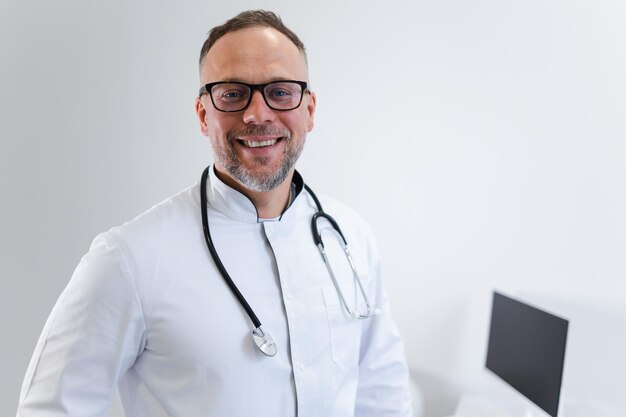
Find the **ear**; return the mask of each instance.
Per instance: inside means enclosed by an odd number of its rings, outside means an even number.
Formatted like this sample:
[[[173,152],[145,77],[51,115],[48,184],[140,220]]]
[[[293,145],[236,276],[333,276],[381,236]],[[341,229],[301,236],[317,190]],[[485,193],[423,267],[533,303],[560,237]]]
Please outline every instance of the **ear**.
[[[307,132],[309,132],[313,129],[314,125],[314,115],[316,107],[316,96],[314,92],[310,92],[308,101],[307,106],[308,117],[307,124]]]
[[[200,125],[200,129],[203,135],[208,136],[208,128],[206,122],[206,109],[203,104],[200,97],[199,96],[196,100],[195,106]]]

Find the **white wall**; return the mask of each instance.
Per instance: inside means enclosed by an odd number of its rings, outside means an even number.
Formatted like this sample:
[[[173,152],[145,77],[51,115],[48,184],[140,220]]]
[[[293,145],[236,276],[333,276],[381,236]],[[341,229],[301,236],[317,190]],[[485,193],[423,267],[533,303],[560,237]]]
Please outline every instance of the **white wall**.
[[[532,290],[556,296],[561,294],[593,304],[624,304],[626,300],[626,163],[626,24],[626,6],[622,1],[542,0],[432,0],[391,2],[195,1],[33,1],[1,0],[0,7],[0,189],[2,194],[0,265],[0,415],[13,415],[24,371],[48,313],[94,235],[135,215],[194,181],[211,158],[209,144],[198,130],[193,107],[197,86],[196,57],[207,30],[243,9],[260,7],[277,10],[308,46],[312,85],[318,96],[317,123],[299,167],[305,178],[316,189],[339,198],[358,209],[374,226],[385,262],[387,285],[405,342],[412,373],[425,389],[428,417],[451,413],[459,392],[472,385],[482,366],[491,289]]]

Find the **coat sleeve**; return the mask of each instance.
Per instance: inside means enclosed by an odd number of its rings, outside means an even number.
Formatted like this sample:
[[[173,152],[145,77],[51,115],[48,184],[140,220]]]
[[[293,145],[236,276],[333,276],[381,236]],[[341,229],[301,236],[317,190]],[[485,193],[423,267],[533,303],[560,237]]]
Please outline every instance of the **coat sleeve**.
[[[372,304],[380,310],[378,314],[371,318],[364,320],[360,350],[359,376],[355,412],[355,417],[412,417],[411,395],[409,387],[409,374],[404,352],[402,340],[391,314],[389,303],[382,282],[380,263],[375,251],[371,257],[374,264],[371,269],[373,275],[368,293],[372,299]]]
[[[118,381],[125,371],[131,367],[143,348],[145,328],[140,301],[126,262],[118,246],[112,238],[102,235],[94,241],[88,254],[83,257],[66,288],[59,298],[46,323],[31,360],[22,386],[18,408],[17,417],[50,417],[73,416],[96,417],[105,416],[113,397]]]

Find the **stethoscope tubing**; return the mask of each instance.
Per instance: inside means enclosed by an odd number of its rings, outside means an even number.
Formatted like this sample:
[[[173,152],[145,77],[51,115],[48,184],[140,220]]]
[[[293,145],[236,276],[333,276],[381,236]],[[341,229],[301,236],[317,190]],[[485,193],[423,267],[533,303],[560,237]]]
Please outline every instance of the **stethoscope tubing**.
[[[311,188],[304,184],[305,189],[314,201],[318,211],[312,216],[311,229],[314,242],[318,248],[343,305],[351,316],[357,319],[365,319],[377,314],[377,309],[372,310],[367,296],[357,273],[344,235],[335,219],[323,211],[321,203]],[[352,270],[354,278],[358,285],[367,308],[367,314],[361,314],[356,310],[350,309],[344,297],[327,257],[322,239],[318,229],[317,222],[322,218],[328,221],[341,238],[343,249]],[[200,184],[201,208],[203,231],[207,247],[213,260],[229,289],[244,309],[255,327],[252,334],[255,343],[260,350],[268,356],[274,356],[277,350],[276,346],[270,334],[264,331],[260,321],[247,301],[229,275],[218,254],[213,243],[208,222],[208,206],[206,185],[210,166],[203,171]]]
[[[211,236],[208,220],[208,204],[206,191],[206,187],[210,166],[208,166],[202,173],[200,186],[201,204],[201,210],[203,231],[207,247],[216,266],[230,290],[244,309],[255,327],[258,328],[262,326],[260,321],[249,304],[232,279],[222,262],[217,252]],[[304,187],[312,198],[317,206],[318,212],[314,215],[311,223],[313,238],[316,246],[323,245],[317,226],[317,218],[322,217],[329,221],[336,229],[344,242],[346,244],[346,240],[337,223],[333,218],[325,213],[319,200],[315,194],[309,186],[305,184]]]
[[[210,166],[209,166],[202,173],[200,188],[202,221],[204,235],[207,246],[216,265],[228,287],[244,309],[256,328],[261,327],[261,323],[255,313],[237,287],[230,276],[218,255],[212,240],[208,222],[206,184]]]

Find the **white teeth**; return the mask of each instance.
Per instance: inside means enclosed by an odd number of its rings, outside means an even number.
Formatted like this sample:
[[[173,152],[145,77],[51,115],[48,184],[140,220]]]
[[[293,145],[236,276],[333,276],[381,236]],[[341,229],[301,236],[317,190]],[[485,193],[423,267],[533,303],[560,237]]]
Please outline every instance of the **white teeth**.
[[[278,140],[276,139],[271,139],[273,140],[259,141],[243,141],[244,144],[248,147],[254,148],[274,145]]]

